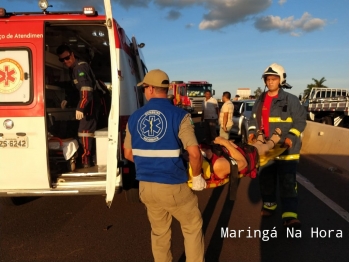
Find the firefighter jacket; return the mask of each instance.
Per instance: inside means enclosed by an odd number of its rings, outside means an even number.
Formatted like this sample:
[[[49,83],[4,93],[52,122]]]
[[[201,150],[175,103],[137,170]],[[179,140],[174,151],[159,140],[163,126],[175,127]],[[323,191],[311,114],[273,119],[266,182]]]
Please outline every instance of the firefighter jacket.
[[[89,64],[86,62],[76,59],[74,66],[70,70],[70,75],[73,83],[80,93],[80,97],[78,105],[76,110],[84,113],[84,115],[92,115],[96,107],[97,109],[100,102],[98,97],[98,93],[95,88],[96,84],[96,80],[95,80]]]
[[[278,93],[278,97],[272,100],[269,117],[269,129],[271,133],[277,128],[280,128],[282,133],[281,139],[279,143],[283,143],[287,137],[292,140],[292,147],[288,149],[280,156],[276,159],[283,160],[290,160],[299,159],[299,155],[301,147],[301,134],[304,130],[306,125],[306,115],[307,113],[297,97],[287,92],[280,88]],[[252,110],[251,116],[249,120],[248,134],[256,134],[256,131],[260,129],[262,107],[264,99],[263,98],[266,93],[263,93],[256,101]]]
[[[132,152],[136,168],[136,179],[140,181],[154,182],[168,184],[178,184],[187,182],[188,178],[186,164],[184,160],[181,156],[181,152],[182,144],[178,136],[180,125],[183,119],[188,113],[182,109],[173,106],[168,99],[158,98],[151,98],[147,104],[131,115],[128,121],[128,125],[131,136]]]

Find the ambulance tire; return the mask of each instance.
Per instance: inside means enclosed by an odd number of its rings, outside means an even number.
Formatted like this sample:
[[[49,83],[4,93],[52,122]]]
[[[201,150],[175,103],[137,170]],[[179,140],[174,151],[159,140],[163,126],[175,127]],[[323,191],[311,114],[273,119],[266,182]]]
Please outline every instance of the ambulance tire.
[[[132,203],[140,203],[139,194],[139,188],[131,188],[127,190],[125,190],[125,194],[127,202]]]

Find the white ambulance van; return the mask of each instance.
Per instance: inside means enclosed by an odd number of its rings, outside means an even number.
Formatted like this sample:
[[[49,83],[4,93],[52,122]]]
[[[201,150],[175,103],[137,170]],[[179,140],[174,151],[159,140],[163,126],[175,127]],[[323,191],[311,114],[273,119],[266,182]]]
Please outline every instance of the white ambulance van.
[[[16,10],[8,11],[0,5],[0,188],[0,200],[4,203],[13,203],[21,197],[39,196],[86,195],[106,195],[106,205],[110,206],[115,192],[126,191],[126,196],[137,198],[137,184],[134,166],[123,159],[122,145],[127,121],[129,116],[146,101],[137,85],[143,78],[146,72],[145,62],[139,48],[145,44],[138,44],[135,38],[129,39],[120,25],[113,19],[110,0],[104,0],[105,15],[99,15],[93,7],[82,7],[80,12],[52,12],[46,0],[39,0],[38,12],[20,12]],[[87,168],[78,168],[76,164],[79,145],[77,135],[78,122],[75,118],[75,106],[63,108],[59,105],[63,99],[74,99],[74,87],[71,83],[68,70],[58,59],[55,49],[63,43],[68,44],[76,56],[89,63],[97,79],[101,80],[108,88],[104,95],[111,100],[111,106],[107,110],[106,127],[95,132],[96,148],[95,166]]]

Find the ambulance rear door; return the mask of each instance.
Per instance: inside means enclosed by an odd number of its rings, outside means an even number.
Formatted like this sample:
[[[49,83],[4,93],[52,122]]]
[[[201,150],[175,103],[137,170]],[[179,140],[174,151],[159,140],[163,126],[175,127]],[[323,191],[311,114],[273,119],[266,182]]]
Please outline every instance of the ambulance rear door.
[[[18,21],[9,17],[8,21],[0,20],[1,34],[7,37],[0,41],[0,195],[4,196],[15,196],[18,194],[25,194],[25,190],[38,189],[49,189],[49,181],[47,167],[46,134],[43,99],[43,54],[42,50],[43,46],[43,27],[42,22],[36,21]]]
[[[106,23],[108,31],[110,51],[111,65],[112,79],[111,77],[112,95],[112,102],[109,116],[108,125],[108,139],[107,162],[107,171],[106,194],[106,203],[108,207],[110,207],[116,190],[116,186],[122,186],[121,176],[120,173],[120,168],[116,165],[118,165],[118,156],[117,152],[119,148],[118,149],[119,135],[119,114],[120,116],[119,107],[120,85],[119,81],[118,72],[117,61],[116,46],[117,30],[115,21],[113,20],[111,2],[110,0],[104,0],[104,3],[106,15]]]

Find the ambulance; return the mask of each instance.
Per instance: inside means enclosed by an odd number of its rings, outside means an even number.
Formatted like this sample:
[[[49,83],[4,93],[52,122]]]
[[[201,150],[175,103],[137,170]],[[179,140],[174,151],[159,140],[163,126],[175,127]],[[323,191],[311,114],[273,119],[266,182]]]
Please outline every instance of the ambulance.
[[[100,15],[93,6],[81,7],[82,11],[73,12],[53,11],[47,0],[40,0],[38,12],[19,12],[15,10],[8,11],[0,5],[0,189],[0,200],[4,203],[14,203],[23,197],[40,196],[50,196],[101,195],[106,196],[106,203],[109,208],[115,193],[124,190],[129,199],[138,199],[134,165],[124,160],[122,146],[127,122],[130,115],[145,103],[144,95],[137,85],[143,78],[147,71],[141,49],[145,44],[137,42],[135,37],[128,38],[123,28],[113,19],[110,0],[104,0],[105,15]],[[75,118],[75,106],[62,109],[61,103],[64,99],[75,97],[68,69],[57,59],[56,48],[63,43],[68,44],[76,56],[89,63],[96,78],[106,85],[111,103],[106,113],[106,127],[95,132],[95,166],[86,168],[78,168],[77,163],[79,145],[77,135],[78,122]]]

